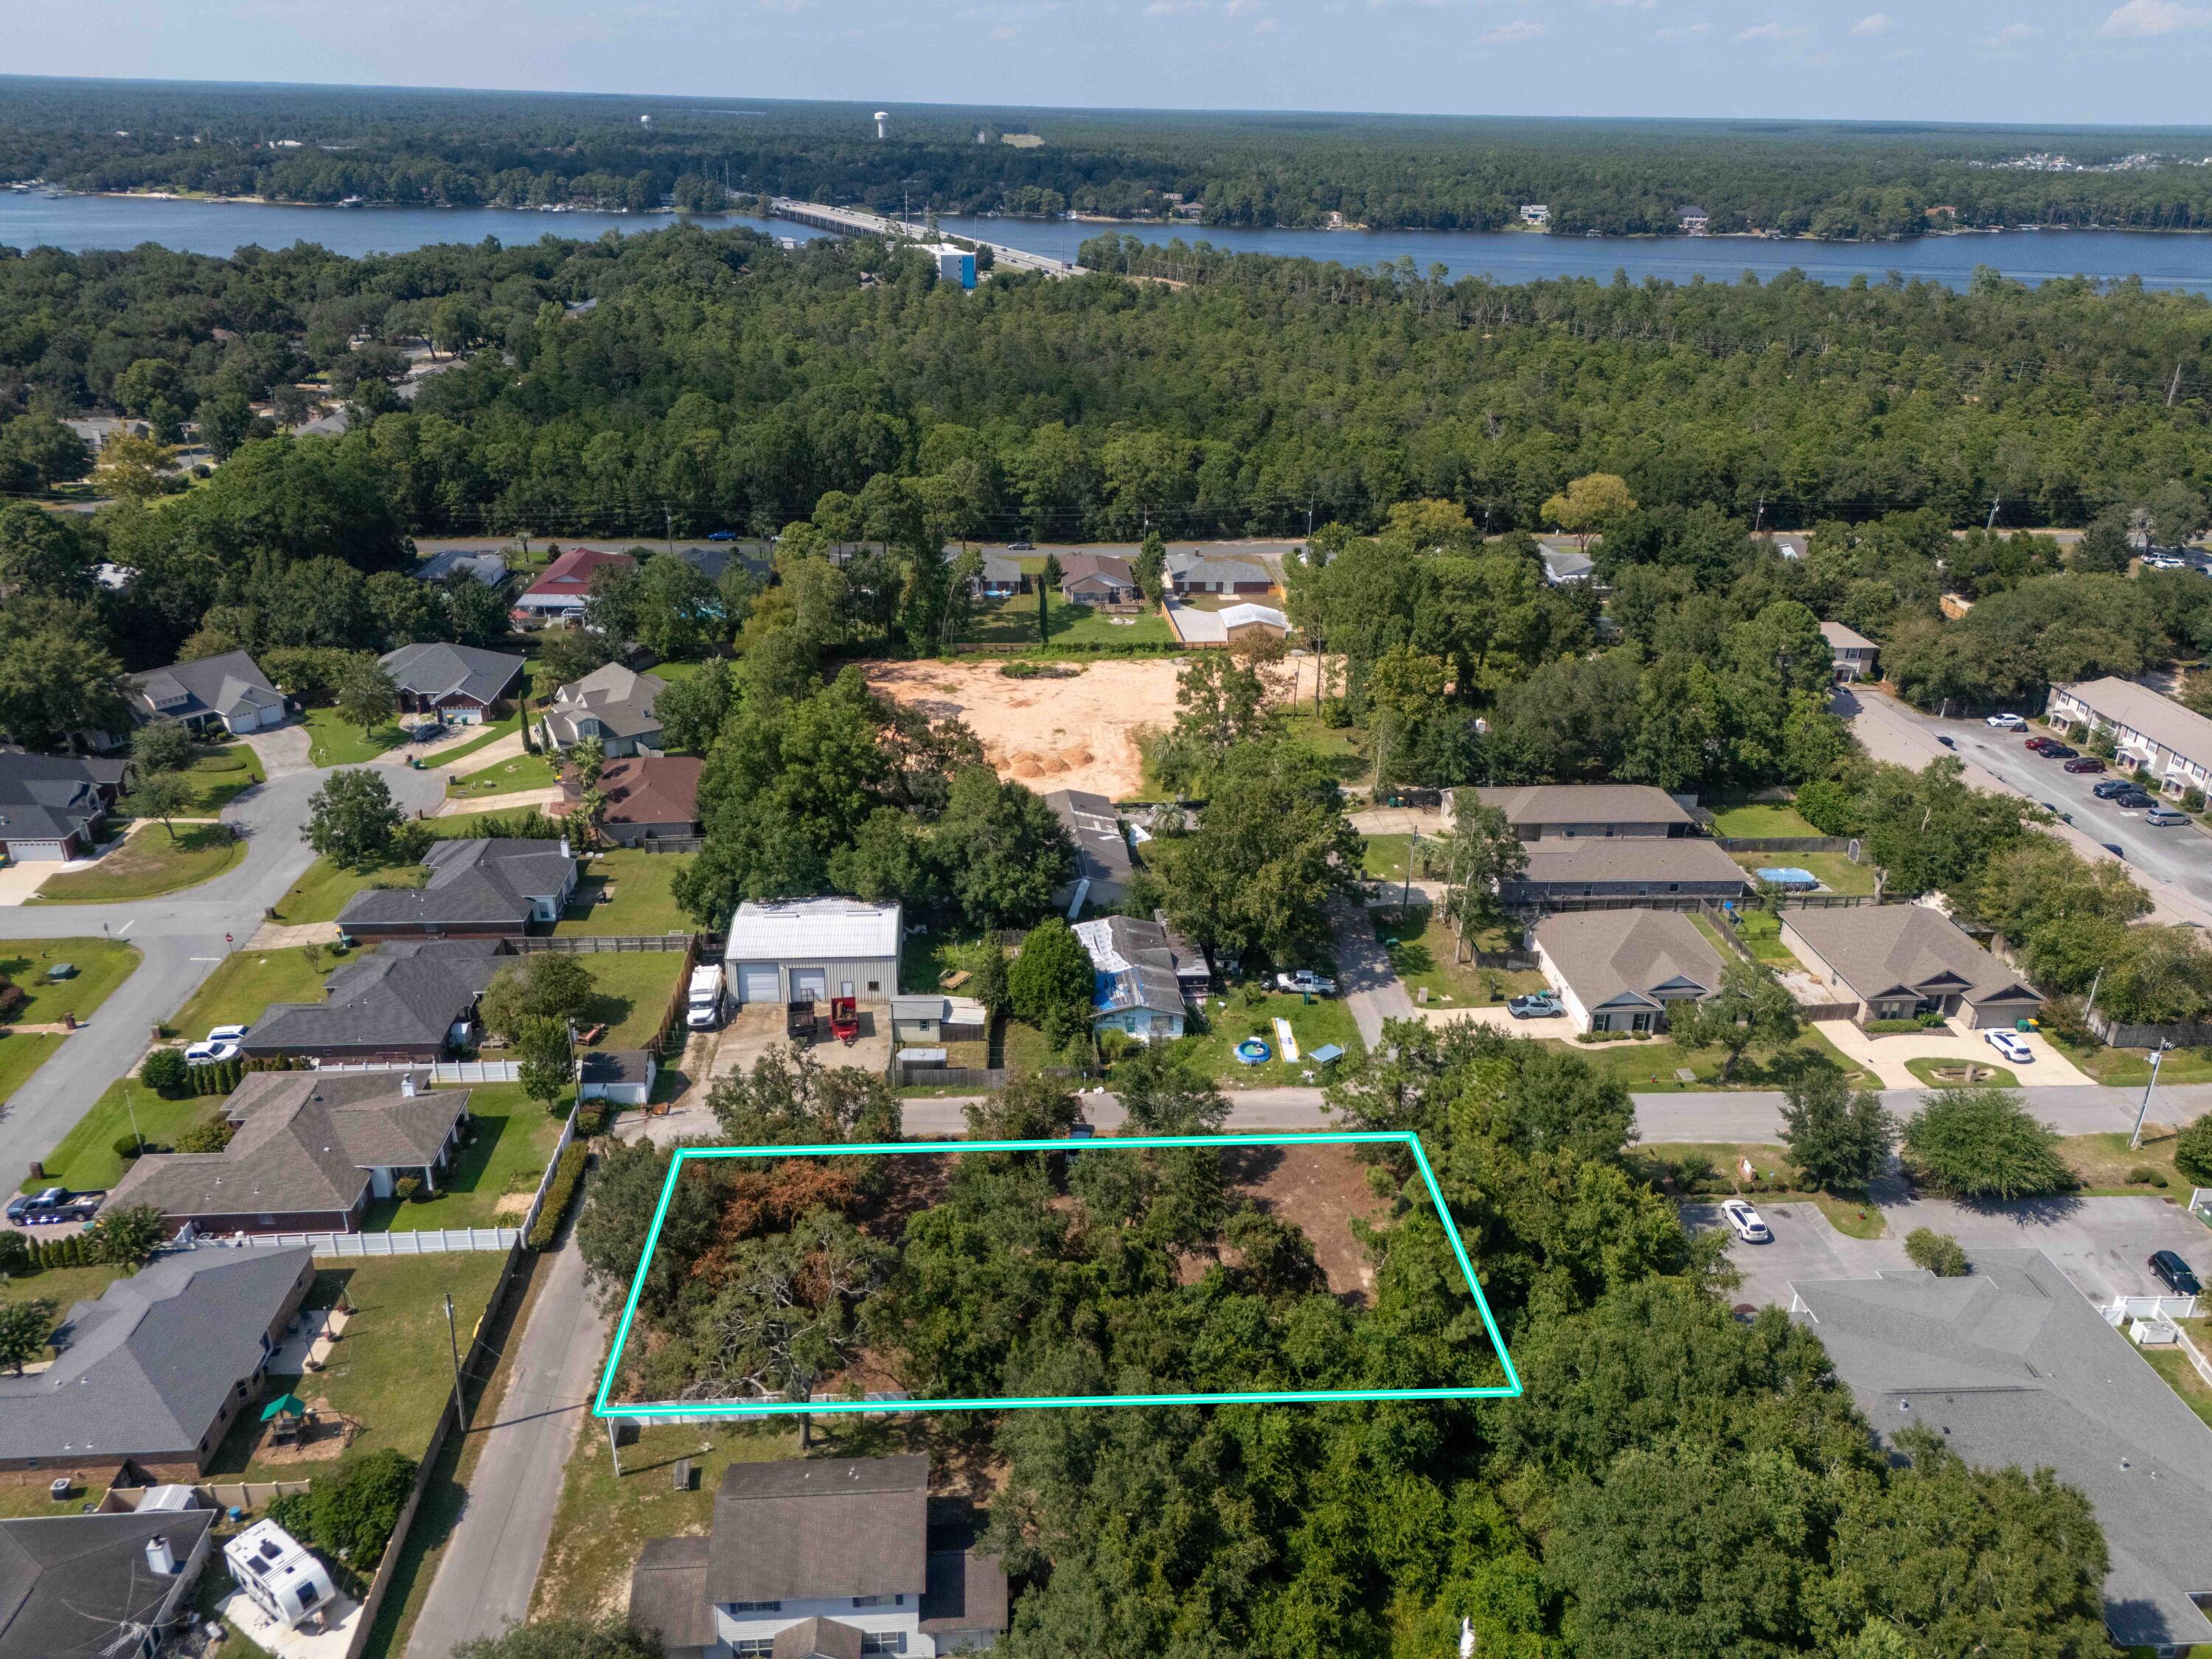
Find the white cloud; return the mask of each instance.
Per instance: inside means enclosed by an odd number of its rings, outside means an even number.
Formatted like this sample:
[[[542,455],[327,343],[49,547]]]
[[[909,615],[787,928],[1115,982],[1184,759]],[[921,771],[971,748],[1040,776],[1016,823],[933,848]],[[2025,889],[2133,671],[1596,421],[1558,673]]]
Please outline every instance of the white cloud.
[[[1892,33],[1897,26],[1894,21],[1885,13],[1876,12],[1863,17],[1852,26],[1850,33],[1853,37],[1869,38]]]
[[[1518,19],[1490,30],[1480,37],[1481,44],[1489,45],[1512,44],[1537,39],[1547,32],[1543,24],[1527,19]]]
[[[1663,27],[1655,32],[1655,39],[1664,41],[1673,41],[1698,38],[1710,33],[1712,27],[1710,22],[1702,21],[1692,24]]]
[[[1804,26],[1785,26],[1777,21],[1747,27],[1734,37],[1739,41],[1781,40],[1803,35],[1810,31]]]
[[[2177,0],[2127,0],[2111,13],[2098,29],[2101,35],[2114,38],[2152,38],[2206,28],[2212,21],[2212,10],[2177,3]]]

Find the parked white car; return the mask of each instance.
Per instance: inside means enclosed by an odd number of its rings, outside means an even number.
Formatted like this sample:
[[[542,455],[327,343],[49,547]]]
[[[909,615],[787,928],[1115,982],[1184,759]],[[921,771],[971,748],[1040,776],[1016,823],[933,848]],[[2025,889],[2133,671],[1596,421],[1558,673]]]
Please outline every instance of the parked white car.
[[[187,1064],[195,1065],[220,1063],[236,1058],[240,1051],[237,1042],[205,1041],[190,1045],[184,1053]]]
[[[2022,716],[2009,713],[1999,713],[1985,717],[1985,725],[1991,728],[2008,731],[2016,731],[2023,728],[2026,723]]]
[[[1986,1041],[2008,1062],[2015,1065],[2031,1063],[2034,1057],[2028,1044],[2014,1031],[2002,1029],[1991,1029],[1984,1032]]]
[[[238,1043],[247,1034],[249,1028],[246,1024],[234,1024],[216,1026],[210,1030],[205,1040],[210,1044]]]
[[[1772,1242],[1771,1231],[1748,1201],[1737,1198],[1723,1200],[1720,1207],[1723,1217],[1738,1238],[1747,1243],[1761,1243]]]

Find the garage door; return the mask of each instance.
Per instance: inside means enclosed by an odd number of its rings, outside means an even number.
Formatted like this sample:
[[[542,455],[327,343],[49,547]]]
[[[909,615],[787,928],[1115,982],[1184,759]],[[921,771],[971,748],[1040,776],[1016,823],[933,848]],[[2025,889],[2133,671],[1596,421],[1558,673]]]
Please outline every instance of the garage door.
[[[763,964],[745,964],[740,967],[738,993],[741,1002],[748,1004],[776,1002],[779,999],[777,969],[774,963]]]
[[[18,861],[45,861],[61,860],[67,858],[64,844],[56,841],[13,841],[4,843],[9,854]]]
[[[793,967],[790,971],[793,1000],[811,999],[820,1002],[827,1000],[827,980],[826,969],[820,967]]]

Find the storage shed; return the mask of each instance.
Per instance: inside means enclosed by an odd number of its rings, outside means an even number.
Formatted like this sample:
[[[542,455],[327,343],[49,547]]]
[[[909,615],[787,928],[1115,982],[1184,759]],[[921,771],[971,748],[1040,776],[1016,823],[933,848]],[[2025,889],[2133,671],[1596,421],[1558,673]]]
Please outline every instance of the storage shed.
[[[896,992],[902,911],[896,902],[877,904],[844,897],[825,896],[771,902],[746,902],[739,906],[731,922],[726,951],[728,986],[741,1004],[778,1003],[805,998],[824,1003],[832,997],[849,995],[863,1005],[885,1005]]]

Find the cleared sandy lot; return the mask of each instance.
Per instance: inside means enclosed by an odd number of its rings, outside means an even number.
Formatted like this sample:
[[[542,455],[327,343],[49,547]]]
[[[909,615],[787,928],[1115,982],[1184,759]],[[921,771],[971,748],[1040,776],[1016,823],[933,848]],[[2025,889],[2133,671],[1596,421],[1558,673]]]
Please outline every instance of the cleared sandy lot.
[[[1171,725],[1175,718],[1178,660],[1158,658],[1097,662],[1066,678],[1008,678],[999,673],[999,659],[974,663],[878,663],[865,666],[870,687],[939,719],[957,716],[975,730],[999,774],[1039,789],[1073,788],[1121,798],[1141,793],[1142,766],[1134,736],[1139,726]]]

